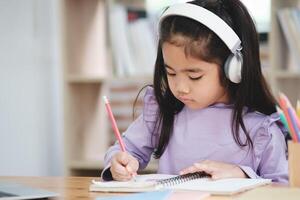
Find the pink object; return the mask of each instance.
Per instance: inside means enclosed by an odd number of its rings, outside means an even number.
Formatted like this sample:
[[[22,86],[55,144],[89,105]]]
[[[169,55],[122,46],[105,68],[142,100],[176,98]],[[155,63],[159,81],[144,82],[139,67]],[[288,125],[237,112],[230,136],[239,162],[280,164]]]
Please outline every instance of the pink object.
[[[291,133],[291,134],[293,141],[298,142],[299,142],[298,140],[297,133],[295,131],[294,127],[293,127],[291,119],[288,112],[287,98],[286,97],[283,93],[280,93],[279,96],[279,102],[281,109],[282,109],[287,120],[288,126],[290,127]]]
[[[114,133],[118,141],[122,151],[124,152],[126,151],[124,143],[121,136],[118,128],[114,117],[108,100],[106,96],[103,96],[104,101],[105,103],[106,109],[107,111],[112,124],[112,127],[114,131]]]

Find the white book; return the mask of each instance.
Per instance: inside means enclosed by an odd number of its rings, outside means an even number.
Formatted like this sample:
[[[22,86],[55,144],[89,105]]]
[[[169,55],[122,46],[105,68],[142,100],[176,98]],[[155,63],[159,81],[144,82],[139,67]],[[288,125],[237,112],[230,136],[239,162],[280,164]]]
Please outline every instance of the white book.
[[[149,20],[146,18],[141,18],[143,19],[138,19],[133,22],[132,21],[129,25],[129,32],[130,44],[132,47],[132,53],[134,56],[133,58],[135,70],[133,75],[152,75],[154,71],[154,67],[156,56],[156,48],[154,36],[152,30],[151,32],[150,24]]]
[[[271,179],[260,179],[238,178],[223,179],[217,180],[213,180],[200,172],[191,174],[178,176],[176,175],[150,174],[148,175],[138,175],[135,180],[125,182],[115,181],[108,181],[106,182],[93,180],[90,186],[90,191],[107,192],[139,192],[154,191],[168,189],[183,191],[196,191],[207,192],[211,194],[222,195],[230,195],[245,191],[259,186],[264,185],[271,183]]]
[[[116,5],[112,7],[109,13],[109,26],[110,36],[112,48],[112,52],[114,56],[114,60],[116,67],[116,72],[117,76],[126,76],[134,73],[134,65],[132,51],[128,38],[128,29],[127,12],[125,6],[117,4]]]
[[[293,68],[288,70],[294,71],[292,70],[297,69],[300,64],[300,57],[298,56],[300,52],[300,44],[298,44],[299,42],[298,43],[299,38],[297,34],[297,30],[295,26],[295,22],[294,22],[292,17],[291,12],[288,8],[286,8],[278,11],[278,19],[280,24],[285,38],[292,58],[294,66],[288,66]]]

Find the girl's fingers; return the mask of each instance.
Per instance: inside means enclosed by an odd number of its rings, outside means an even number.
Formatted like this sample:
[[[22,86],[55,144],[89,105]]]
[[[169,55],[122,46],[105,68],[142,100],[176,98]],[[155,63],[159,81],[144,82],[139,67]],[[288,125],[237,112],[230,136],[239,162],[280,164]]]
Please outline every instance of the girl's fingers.
[[[116,156],[116,160],[123,165],[127,165],[129,163],[130,159],[129,158],[129,154],[125,152],[121,152]]]
[[[126,176],[130,175],[130,174],[126,168],[126,167],[123,166],[119,164],[117,164],[116,166],[115,164],[114,170],[116,173],[121,175]]]
[[[131,180],[131,176],[125,176],[118,174],[113,174],[113,179],[119,181],[127,181]]]
[[[195,172],[197,171],[197,168],[195,166],[191,166],[191,167],[186,168],[180,171],[180,175],[182,175]]]
[[[206,172],[206,173],[211,175],[211,178],[215,180],[225,178],[247,178],[247,175],[239,166],[232,164],[207,160],[196,163],[192,166],[185,169],[180,172],[181,175],[184,174],[200,171]]]
[[[214,171],[214,167],[210,165],[209,164],[209,163],[205,161],[205,162],[196,163],[190,167],[189,167],[185,169],[180,172],[181,175],[189,173],[192,173],[202,171],[212,175]]]
[[[129,154],[125,152],[120,152],[112,159],[111,164],[111,171],[114,179],[116,180],[123,181],[127,181],[129,180],[137,174],[136,172],[137,172],[139,165],[137,160]]]
[[[112,176],[114,180],[122,181],[126,181],[131,179],[131,174],[127,171],[125,167],[118,164],[119,165],[113,165],[111,166],[111,170]]]
[[[194,165],[198,170],[199,171],[203,171],[207,173],[211,173],[210,174],[214,172],[214,167],[205,163],[195,163]]]
[[[211,177],[213,180],[217,180],[225,177],[222,177],[218,174],[212,174]]]
[[[240,177],[245,177],[241,172],[240,168],[234,165],[226,163],[211,161],[204,161],[206,162],[195,163],[195,166],[200,170],[204,171],[209,174],[210,174],[212,179],[216,180],[225,178]],[[241,174],[243,175],[240,175]]]
[[[118,162],[122,164],[122,165],[127,167],[125,168],[131,173],[133,173],[137,171],[139,166],[138,161],[133,157],[129,154],[124,152],[121,152],[116,158]]]
[[[127,165],[126,168],[127,172],[132,173],[133,171],[131,167],[129,166],[131,165]]]
[[[133,157],[131,157],[131,160],[130,158],[129,162],[127,166],[127,169],[130,171],[128,172],[135,173],[138,171],[139,165],[138,161]]]
[[[111,163],[111,170],[116,173],[121,175],[126,176],[130,175],[130,174],[127,170],[125,166],[124,166],[116,160],[114,158]]]

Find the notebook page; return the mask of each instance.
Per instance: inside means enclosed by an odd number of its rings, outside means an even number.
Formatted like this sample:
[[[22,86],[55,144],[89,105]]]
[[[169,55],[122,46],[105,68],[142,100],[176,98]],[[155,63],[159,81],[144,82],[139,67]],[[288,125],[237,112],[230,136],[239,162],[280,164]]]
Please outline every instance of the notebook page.
[[[97,187],[102,188],[141,188],[153,186],[156,183],[152,181],[146,181],[140,182],[142,181],[123,181],[125,182],[119,181],[106,181],[108,182],[97,181],[93,180],[92,183],[94,185]]]
[[[186,190],[207,192],[213,194],[233,194],[262,185],[272,182],[270,179],[243,179],[239,178],[229,179],[223,179],[214,181],[209,178],[201,178],[187,181],[187,182],[180,183],[176,180],[173,182],[178,184],[171,186],[167,186],[159,184],[159,185],[156,184],[158,180],[172,178],[178,176],[174,175],[154,174],[150,174],[146,175],[140,175],[136,176],[135,181],[133,180],[125,182],[113,181],[101,182],[103,181],[93,181],[90,187],[90,191],[96,191],[119,192],[137,192],[159,190],[163,189]]]
[[[178,176],[178,175],[160,174],[147,174],[143,175],[139,175],[135,176],[135,178],[129,181],[99,181],[93,180],[93,183],[98,184],[102,183],[105,184],[112,186],[113,185],[121,185],[119,186],[127,185],[131,184],[135,182],[153,182],[164,179],[172,178]]]
[[[106,189],[104,188],[109,188],[122,189],[119,191],[124,191],[124,190],[132,188],[136,189],[149,188],[153,187],[153,189],[155,189],[154,186],[156,182],[157,181],[163,179],[171,178],[176,176],[176,175],[156,174],[149,174],[145,175],[138,175],[133,179],[129,181],[108,181],[102,182],[104,181],[99,181],[93,180],[92,183],[93,187],[91,188],[101,188]]]
[[[269,179],[249,179],[237,178],[227,179],[215,180],[215,181],[208,178],[203,178],[201,179],[193,180],[176,185],[175,185],[170,188],[177,190],[195,190],[212,193],[213,194],[232,194],[240,192],[249,189],[262,185],[270,183],[272,181]]]
[[[137,175],[135,178],[136,181],[138,182],[142,182],[147,181],[145,182],[151,181],[155,181],[165,179],[172,178],[178,176],[178,175],[161,174],[146,174],[144,175]]]

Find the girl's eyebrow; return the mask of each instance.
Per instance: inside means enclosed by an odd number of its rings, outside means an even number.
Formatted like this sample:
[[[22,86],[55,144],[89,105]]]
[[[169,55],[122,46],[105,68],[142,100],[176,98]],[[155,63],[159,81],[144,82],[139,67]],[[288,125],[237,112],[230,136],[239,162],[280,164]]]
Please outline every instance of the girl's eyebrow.
[[[187,72],[191,72],[195,73],[199,72],[203,72],[203,70],[198,68],[190,68],[189,70],[189,68],[182,71]]]
[[[165,67],[170,69],[173,70],[175,70],[173,68],[168,65],[164,63],[164,65]]]
[[[188,68],[181,71],[186,72],[193,72],[191,73],[203,72],[203,70],[199,68]],[[175,71],[173,68],[166,64],[164,64],[166,68],[167,68],[171,70]]]
[[[173,68],[166,64],[164,64],[165,67],[173,71],[175,71]]]

